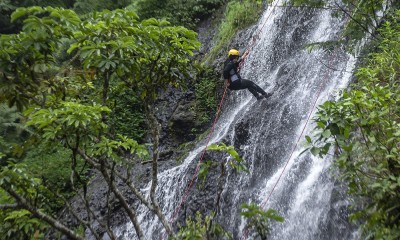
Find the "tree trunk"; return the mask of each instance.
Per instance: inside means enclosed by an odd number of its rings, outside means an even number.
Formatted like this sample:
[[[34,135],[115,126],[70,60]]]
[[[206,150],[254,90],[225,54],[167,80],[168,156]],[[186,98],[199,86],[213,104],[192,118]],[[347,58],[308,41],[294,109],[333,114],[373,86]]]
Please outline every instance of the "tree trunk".
[[[150,198],[155,212],[159,218],[166,230],[169,235],[172,235],[172,229],[170,225],[166,219],[159,206],[158,202],[156,198],[156,190],[158,182],[157,176],[158,174],[158,168],[159,148],[159,144],[160,126],[151,105],[148,105],[146,109],[147,109],[146,114],[149,121],[149,127],[151,131],[152,135],[153,150],[152,159],[152,179],[150,193]]]
[[[136,216],[136,212],[131,208],[124,197],[116,186],[114,181],[111,178],[106,167],[104,162],[102,162],[100,171],[101,170],[102,174],[106,181],[108,185],[111,189],[122,205],[129,217],[134,227],[139,240],[143,240],[144,239],[144,235]]]

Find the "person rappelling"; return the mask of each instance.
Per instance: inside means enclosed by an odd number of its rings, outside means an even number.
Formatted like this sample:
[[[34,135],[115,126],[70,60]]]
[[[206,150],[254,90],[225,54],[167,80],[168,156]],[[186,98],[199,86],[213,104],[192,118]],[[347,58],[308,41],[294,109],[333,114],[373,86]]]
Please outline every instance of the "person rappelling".
[[[242,79],[239,73],[239,65],[241,61],[245,58],[247,54],[243,55],[243,57],[239,59],[240,55],[239,51],[235,49],[231,49],[228,53],[228,58],[225,62],[224,66],[223,75],[229,89],[232,90],[238,90],[247,89],[259,100],[267,98],[273,94],[271,93],[267,94],[264,90],[252,81],[246,79]]]

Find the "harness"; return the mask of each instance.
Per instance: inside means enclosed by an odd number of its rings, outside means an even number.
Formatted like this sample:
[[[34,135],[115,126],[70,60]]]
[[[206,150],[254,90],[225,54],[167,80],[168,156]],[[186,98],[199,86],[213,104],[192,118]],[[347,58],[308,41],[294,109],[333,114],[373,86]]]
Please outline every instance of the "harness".
[[[230,70],[229,75],[230,73],[230,78],[231,82],[232,82],[236,81],[240,79],[240,77],[236,70],[236,68],[233,62],[232,61],[229,63],[233,64],[234,67]]]

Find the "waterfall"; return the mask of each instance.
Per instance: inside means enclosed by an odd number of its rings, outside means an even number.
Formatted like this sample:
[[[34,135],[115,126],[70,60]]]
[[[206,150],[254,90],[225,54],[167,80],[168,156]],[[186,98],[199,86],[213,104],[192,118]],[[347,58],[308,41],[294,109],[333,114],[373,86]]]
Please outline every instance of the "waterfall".
[[[314,104],[318,97],[317,105],[336,97],[338,91],[346,87],[351,77],[351,73],[356,61],[342,49],[338,48],[331,52],[320,50],[309,52],[305,49],[305,44],[334,40],[338,40],[346,20],[332,17],[330,9],[278,8],[268,7],[260,20],[258,28],[260,33],[242,68],[241,74],[243,78],[254,81],[268,92],[275,93],[266,100],[257,101],[247,90],[229,92],[224,104],[222,113],[209,143],[223,141],[234,146],[244,159],[251,174],[228,172],[223,191],[217,220],[226,228],[234,234],[234,239],[239,239],[245,233],[245,220],[239,214],[241,204],[253,202],[260,205],[264,203],[282,173],[281,178],[264,207],[277,210],[278,214],[285,218],[284,223],[273,223],[270,239],[354,239],[353,230],[345,218],[347,202],[331,175],[330,169],[331,159],[327,158],[323,159],[317,158],[308,153],[301,154],[305,134],[309,134],[314,127],[312,121],[308,121],[310,112],[315,112]],[[181,165],[159,173],[158,198],[167,219],[171,219],[193,174],[205,144],[205,140],[195,147]],[[147,239],[159,239],[162,228],[158,218],[144,208],[137,210],[140,222]],[[204,209],[208,207],[200,204],[195,194],[199,194],[214,201],[217,196],[198,191],[194,185],[181,211],[189,212],[199,206]],[[118,234],[120,239],[135,239],[135,232],[131,223],[120,227]],[[272,4],[283,5],[283,0]]]

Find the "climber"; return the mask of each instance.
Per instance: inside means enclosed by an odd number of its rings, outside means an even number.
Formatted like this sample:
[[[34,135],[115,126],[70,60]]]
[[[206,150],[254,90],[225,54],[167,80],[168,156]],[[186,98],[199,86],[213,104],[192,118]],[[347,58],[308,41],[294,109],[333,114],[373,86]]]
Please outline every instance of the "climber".
[[[243,55],[243,58],[239,59],[239,55],[240,55],[239,51],[235,49],[231,49],[228,54],[228,59],[226,60],[224,65],[223,76],[226,81],[228,88],[232,90],[236,90],[247,89],[259,100],[265,98],[267,98],[273,94],[271,93],[267,94],[265,91],[252,81],[241,78],[238,72],[239,63],[245,58],[247,54]]]

